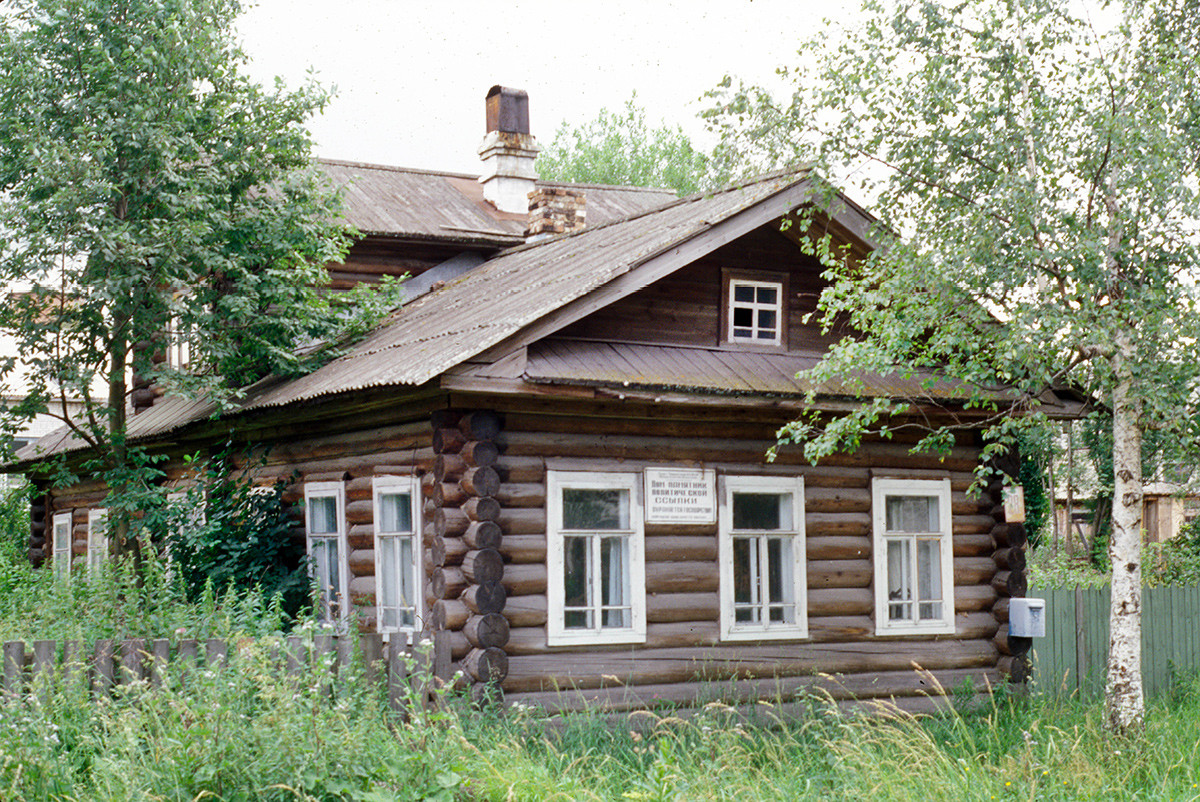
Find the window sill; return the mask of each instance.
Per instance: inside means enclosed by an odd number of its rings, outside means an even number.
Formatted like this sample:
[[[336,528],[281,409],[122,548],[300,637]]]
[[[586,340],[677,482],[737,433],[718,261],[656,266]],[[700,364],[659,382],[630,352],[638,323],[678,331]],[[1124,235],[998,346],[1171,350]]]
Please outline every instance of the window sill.
[[[547,632],[547,646],[568,646],[587,645],[640,644],[646,642],[646,635],[644,631],[639,632],[632,629],[597,632],[593,630],[581,631]]]
[[[749,629],[735,629],[721,633],[721,641],[769,641],[806,640],[810,637],[806,628],[790,627],[789,628]]]
[[[925,624],[913,624],[909,623],[884,626],[876,626],[875,636],[918,635],[955,635],[955,626],[953,622],[936,621]]]

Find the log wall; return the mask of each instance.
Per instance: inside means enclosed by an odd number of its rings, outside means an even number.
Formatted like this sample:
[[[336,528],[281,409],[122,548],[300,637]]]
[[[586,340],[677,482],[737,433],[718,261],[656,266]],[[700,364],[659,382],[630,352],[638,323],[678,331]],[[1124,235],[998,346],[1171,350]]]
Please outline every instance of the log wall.
[[[509,624],[508,673],[502,684],[506,699],[559,707],[588,703],[622,710],[651,698],[675,701],[697,698],[719,684],[739,698],[813,686],[816,672],[845,674],[838,681],[843,695],[914,697],[930,689],[910,675],[915,663],[948,687],[969,679],[981,688],[998,678],[997,555],[996,491],[981,497],[967,496],[979,450],[966,439],[946,459],[908,454],[910,444],[896,441],[866,443],[858,453],[830,458],[817,468],[804,463],[799,453],[785,448],[771,465],[762,458],[781,421],[693,420],[610,418],[595,414],[575,416],[506,409],[497,469],[506,603],[503,613]],[[546,475],[548,470],[640,472],[646,466],[710,468],[729,475],[802,475],[805,481],[809,639],[792,642],[722,642],[719,635],[717,525],[646,525],[647,642],[636,645],[549,647],[546,641]],[[955,636],[875,637],[870,484],[874,476],[921,478],[949,477],[952,487],[956,630]]]

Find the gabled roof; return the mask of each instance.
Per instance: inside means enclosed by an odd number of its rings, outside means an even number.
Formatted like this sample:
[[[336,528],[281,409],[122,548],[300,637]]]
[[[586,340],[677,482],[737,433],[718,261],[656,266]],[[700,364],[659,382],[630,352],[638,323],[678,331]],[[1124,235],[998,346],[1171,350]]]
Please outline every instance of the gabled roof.
[[[379,387],[422,385],[469,360],[488,361],[545,336],[599,308],[641,288],[729,242],[824,195],[807,169],[771,174],[725,190],[676,200],[656,208],[569,235],[511,248],[443,286],[403,306],[349,352],[308,375],[289,380],[270,379],[251,387],[227,415],[281,406]],[[216,414],[217,406],[207,400],[164,399],[129,422],[131,440],[155,438]],[[828,214],[861,240],[868,241],[869,216],[845,200]],[[58,441],[44,440],[19,452],[19,458],[74,448],[73,439],[63,434]]]
[[[334,185],[343,190],[344,219],[363,234],[407,239],[428,240],[507,247],[522,242],[527,215],[501,212],[485,200],[477,176],[323,159],[317,164]],[[567,187],[585,192],[588,225],[594,227],[659,207],[676,199],[676,194],[669,189],[565,183],[539,180],[538,186]]]

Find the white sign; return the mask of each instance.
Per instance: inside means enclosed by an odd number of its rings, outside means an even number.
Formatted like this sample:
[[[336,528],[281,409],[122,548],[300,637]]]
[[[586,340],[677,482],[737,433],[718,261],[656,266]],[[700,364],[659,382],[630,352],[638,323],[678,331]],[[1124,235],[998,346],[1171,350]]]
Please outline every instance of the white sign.
[[[664,524],[689,523],[716,523],[715,471],[694,469],[662,469],[648,468],[644,470],[645,486],[645,522]]]
[[[1003,496],[1004,506],[1005,520],[1011,523],[1022,522],[1026,521],[1023,493],[1023,487],[1019,486],[1005,487]]]

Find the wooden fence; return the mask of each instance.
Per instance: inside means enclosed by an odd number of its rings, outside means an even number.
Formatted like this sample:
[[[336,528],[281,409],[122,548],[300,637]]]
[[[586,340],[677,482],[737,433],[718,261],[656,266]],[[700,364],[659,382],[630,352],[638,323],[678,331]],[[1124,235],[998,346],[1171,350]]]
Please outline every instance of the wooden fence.
[[[1032,654],[1037,687],[1041,692],[1077,694],[1085,698],[1095,698],[1103,693],[1108,651],[1110,588],[1031,589],[1028,596],[1046,599],[1046,637],[1035,639]],[[1174,677],[1200,672],[1200,586],[1183,588],[1144,588],[1142,616],[1142,668],[1146,694],[1151,695],[1168,690]]]
[[[186,680],[188,667],[236,667],[238,654],[254,640],[231,641],[215,638],[206,640],[182,639],[173,644],[167,639],[98,640],[90,648],[78,641],[36,640],[31,648],[23,641],[3,642],[0,688],[6,698],[18,698],[36,689],[50,687],[64,677],[75,677],[86,683],[95,695],[111,693],[119,685],[142,681],[160,686],[168,675]],[[406,634],[393,635],[386,643],[377,632],[355,636],[324,634],[285,637],[268,644],[279,671],[294,675],[329,666],[330,677],[349,676],[350,666],[357,666],[354,676],[366,684],[378,683],[384,687],[390,705],[398,711],[413,703],[429,706],[435,700],[435,685],[450,679],[450,645],[447,633],[438,632],[416,637],[411,644]]]

